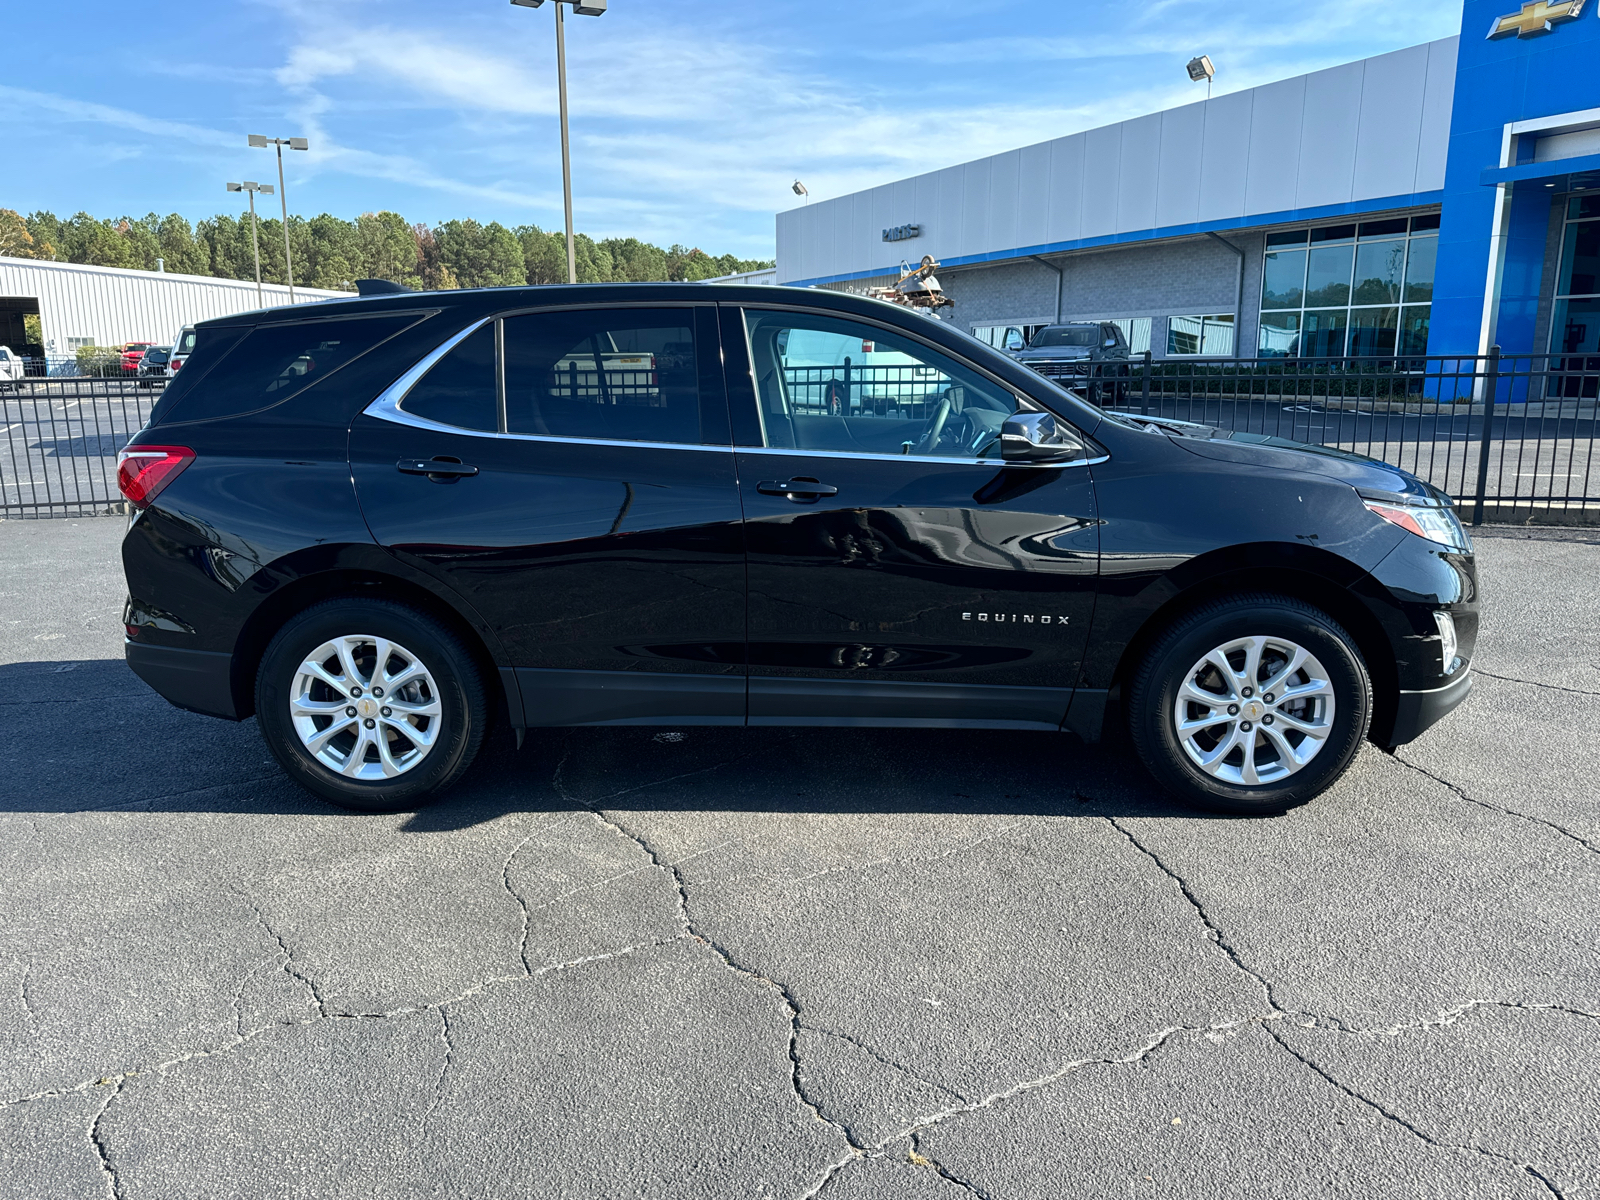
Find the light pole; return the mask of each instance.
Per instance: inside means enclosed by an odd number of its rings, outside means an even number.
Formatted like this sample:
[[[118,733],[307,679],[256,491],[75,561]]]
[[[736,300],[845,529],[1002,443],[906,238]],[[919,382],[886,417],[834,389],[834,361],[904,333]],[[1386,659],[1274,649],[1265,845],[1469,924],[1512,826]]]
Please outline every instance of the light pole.
[[[245,192],[249,194],[252,235],[252,244],[258,300],[258,304],[264,308],[257,231],[257,223],[254,196],[257,192],[271,195],[274,191],[272,184],[264,185],[251,181],[240,183],[229,182],[226,186],[229,192]]]
[[[294,150],[308,151],[308,141],[304,138],[270,138],[260,135],[248,135],[248,143],[250,147],[264,148],[270,145],[276,147],[277,151],[279,181],[278,190],[282,204],[283,224],[286,258],[286,272],[291,304],[295,303],[292,262],[287,216],[286,194],[284,183],[282,152],[285,145]]]
[[[570,4],[576,15],[600,16],[606,12],[607,0],[555,0],[557,66],[567,259],[569,284],[576,284],[575,248],[573,223],[564,42],[564,21],[563,4]],[[541,7],[545,0],[510,0],[512,5],[533,8]]]

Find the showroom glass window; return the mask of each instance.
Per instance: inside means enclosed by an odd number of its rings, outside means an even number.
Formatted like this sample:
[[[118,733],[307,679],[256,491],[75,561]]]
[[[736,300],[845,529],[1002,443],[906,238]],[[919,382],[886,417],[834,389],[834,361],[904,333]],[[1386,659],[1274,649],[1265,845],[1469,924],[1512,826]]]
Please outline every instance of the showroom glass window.
[[[1567,204],[1561,257],[1552,324],[1550,352],[1554,354],[1594,354],[1600,351],[1600,197],[1573,197]]]
[[[1439,218],[1431,214],[1268,233],[1264,263],[1258,353],[1264,357],[1334,357],[1426,354]]]

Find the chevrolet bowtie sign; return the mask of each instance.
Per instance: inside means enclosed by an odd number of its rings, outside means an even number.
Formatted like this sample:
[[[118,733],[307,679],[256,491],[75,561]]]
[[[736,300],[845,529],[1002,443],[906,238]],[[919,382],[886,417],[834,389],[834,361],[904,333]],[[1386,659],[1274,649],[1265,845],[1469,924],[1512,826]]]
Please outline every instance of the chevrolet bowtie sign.
[[[1487,37],[1493,39],[1515,36],[1519,38],[1533,37],[1551,32],[1556,24],[1576,19],[1581,15],[1586,0],[1532,0],[1523,4],[1519,12],[1497,18],[1493,23]]]

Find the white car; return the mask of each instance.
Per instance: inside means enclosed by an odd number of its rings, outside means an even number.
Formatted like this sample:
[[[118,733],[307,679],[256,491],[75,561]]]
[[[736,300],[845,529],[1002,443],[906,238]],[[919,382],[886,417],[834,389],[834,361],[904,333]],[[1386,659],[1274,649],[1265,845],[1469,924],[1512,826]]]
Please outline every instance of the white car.
[[[10,390],[18,389],[25,373],[25,360],[11,351],[9,347],[0,346],[0,386]]]
[[[196,332],[194,326],[185,326],[173,341],[166,369],[166,375],[168,379],[175,376],[193,349],[196,341]]]

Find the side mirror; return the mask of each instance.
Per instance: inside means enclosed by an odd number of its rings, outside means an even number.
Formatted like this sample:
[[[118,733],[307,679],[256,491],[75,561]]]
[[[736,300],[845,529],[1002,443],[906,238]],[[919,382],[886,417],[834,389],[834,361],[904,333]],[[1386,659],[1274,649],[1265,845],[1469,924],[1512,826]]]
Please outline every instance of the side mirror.
[[[1081,451],[1081,444],[1065,430],[1052,413],[1018,412],[1004,421],[999,438],[1002,460],[1019,462],[1063,462],[1076,458]]]
[[[1025,343],[1020,333],[1013,329],[1008,329],[1004,341],[1004,349],[1008,351],[1019,351],[1025,348]]]
[[[1115,337],[1108,337],[1102,342],[1103,348],[1109,349],[1117,347],[1117,341]]]

